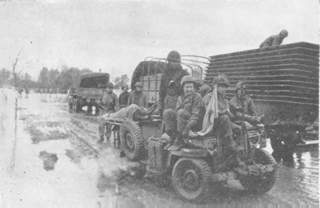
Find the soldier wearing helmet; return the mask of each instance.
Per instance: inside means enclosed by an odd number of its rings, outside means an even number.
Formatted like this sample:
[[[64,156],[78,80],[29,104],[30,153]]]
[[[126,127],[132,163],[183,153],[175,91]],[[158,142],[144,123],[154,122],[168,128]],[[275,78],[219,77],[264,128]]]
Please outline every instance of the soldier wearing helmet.
[[[200,130],[204,113],[204,106],[201,95],[197,93],[195,89],[196,82],[191,75],[185,75],[181,81],[181,85],[183,93],[178,98],[175,110],[169,109],[164,111],[163,118],[165,129],[165,131],[170,137],[175,139],[174,144],[169,148],[172,150],[178,149],[183,143],[183,138],[188,137],[190,130],[196,131]]]
[[[113,83],[109,82],[108,84],[107,82],[106,88],[103,94],[102,99],[102,104],[104,107],[105,112],[108,113],[114,112],[118,110],[119,108],[118,98],[116,94],[113,91],[114,86]]]
[[[260,118],[256,116],[256,111],[254,103],[250,96],[246,94],[246,83],[242,81],[240,81],[236,84],[235,95],[230,101],[230,109],[231,111],[235,117],[235,121],[238,120],[244,120],[250,123],[251,124],[259,123],[260,122]]]
[[[204,97],[211,91],[211,87],[207,84],[205,84],[205,83],[201,85],[199,89],[199,93],[200,93],[202,97]]]
[[[217,108],[218,112],[218,116],[214,122],[214,128],[213,133],[218,137],[219,141],[222,146],[222,150],[223,154],[227,157],[234,156],[238,162],[239,155],[236,144],[233,138],[233,131],[240,126],[233,124],[232,120],[234,115],[230,112],[229,106],[229,102],[226,98],[226,91],[230,85],[228,78],[223,74],[219,74],[213,81],[213,85],[217,92],[217,96],[218,104]],[[212,95],[210,92],[207,99],[210,100]]]
[[[283,41],[288,35],[288,31],[284,29],[285,30],[281,30],[279,34],[273,35],[269,37],[264,41],[260,44],[259,48],[267,48],[275,46],[277,46],[281,45]]]
[[[135,89],[130,93],[128,100],[128,106],[132,104],[135,104],[141,107],[147,108],[148,106],[147,98],[145,94],[143,92],[143,84],[140,82],[136,82],[134,85]]]
[[[120,108],[126,107],[128,103],[128,101],[130,94],[128,91],[128,85],[124,85],[120,88],[122,89],[122,93],[119,96],[119,104]]]
[[[164,103],[166,97],[168,93],[168,88],[171,87],[170,91],[175,91],[170,94],[175,94],[176,98],[182,93],[181,90],[180,82],[183,76],[187,75],[188,73],[184,70],[183,69],[181,65],[181,58],[180,54],[176,51],[172,51],[168,54],[167,59],[167,63],[166,67],[163,72],[160,83],[159,98],[159,107],[158,107],[161,113],[162,113],[165,108]],[[168,84],[171,83],[170,85]]]

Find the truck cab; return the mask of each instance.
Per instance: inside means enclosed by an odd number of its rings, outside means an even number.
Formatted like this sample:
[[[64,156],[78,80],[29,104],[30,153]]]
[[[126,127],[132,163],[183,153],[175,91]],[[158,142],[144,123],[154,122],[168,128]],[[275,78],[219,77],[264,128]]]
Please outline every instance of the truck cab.
[[[98,106],[102,101],[103,92],[106,86],[109,81],[110,77],[108,73],[90,73],[81,75],[80,80],[77,87],[72,90],[69,96],[68,102],[69,104],[69,111],[78,113],[84,110],[83,107],[87,106],[86,110],[88,114],[98,115],[99,110]]]

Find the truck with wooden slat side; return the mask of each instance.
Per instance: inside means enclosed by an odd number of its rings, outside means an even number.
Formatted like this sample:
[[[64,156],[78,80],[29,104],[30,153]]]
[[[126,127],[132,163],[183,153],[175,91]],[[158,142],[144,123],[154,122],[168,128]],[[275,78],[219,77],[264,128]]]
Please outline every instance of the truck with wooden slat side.
[[[205,79],[207,83],[211,83],[215,76],[222,73],[227,75],[233,87],[239,81],[246,81],[247,93],[254,99],[258,113],[264,115],[264,121],[266,125],[273,149],[279,152],[291,152],[299,142],[307,142],[301,138],[308,138],[306,128],[307,127],[318,121],[319,83],[319,45],[304,42],[300,42],[270,48],[249,50],[213,56],[210,57],[210,63],[206,72]],[[230,88],[226,97],[231,98],[235,93],[235,89]],[[318,126],[313,125],[316,131],[318,131]],[[312,139],[318,140],[317,136]]]

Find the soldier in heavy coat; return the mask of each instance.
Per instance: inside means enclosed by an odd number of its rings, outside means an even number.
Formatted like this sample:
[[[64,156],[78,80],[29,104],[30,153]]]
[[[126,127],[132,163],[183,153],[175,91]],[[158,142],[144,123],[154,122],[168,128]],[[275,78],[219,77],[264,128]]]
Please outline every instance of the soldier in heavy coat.
[[[167,61],[167,66],[164,70],[163,74],[161,78],[159,96],[159,108],[161,115],[164,109],[164,102],[165,98],[168,93],[168,87],[170,82],[174,82],[174,89],[170,89],[175,91],[174,95],[175,93],[176,99],[182,93],[180,84],[182,77],[188,74],[187,71],[183,70],[182,66],[181,65],[181,59],[180,54],[176,51],[172,51],[168,54]]]
[[[261,118],[257,116],[256,117],[256,112],[255,105],[253,101],[249,95],[247,95],[246,90],[246,85],[243,81],[239,81],[236,85],[236,91],[235,95],[230,101],[230,109],[234,116],[234,120],[243,120],[249,122],[250,124],[254,124],[259,123]]]
[[[124,85],[123,87],[122,85],[122,92],[119,96],[119,104],[120,108],[123,108],[127,106],[128,105],[128,101],[130,94],[128,91],[128,85]]]
[[[169,148],[172,150],[179,149],[183,142],[183,137],[188,137],[189,131],[197,131],[201,129],[202,120],[204,113],[204,106],[201,95],[195,91],[195,87],[196,81],[189,75],[183,77],[181,81],[181,85],[183,89],[183,94],[178,97],[176,108],[175,110],[169,109],[164,112],[163,117],[165,128],[165,132],[171,137],[175,137],[175,143]]]
[[[119,110],[119,104],[117,95],[113,92],[114,85],[110,82],[111,83],[108,83],[105,90],[103,94],[102,100],[102,104],[104,108],[104,111],[107,113],[115,112],[115,111]]]
[[[136,82],[134,86],[135,86],[135,88],[130,94],[128,100],[128,106],[132,104],[135,104],[141,107],[147,108],[148,106],[147,98],[145,94],[143,92],[143,84],[140,82]]]

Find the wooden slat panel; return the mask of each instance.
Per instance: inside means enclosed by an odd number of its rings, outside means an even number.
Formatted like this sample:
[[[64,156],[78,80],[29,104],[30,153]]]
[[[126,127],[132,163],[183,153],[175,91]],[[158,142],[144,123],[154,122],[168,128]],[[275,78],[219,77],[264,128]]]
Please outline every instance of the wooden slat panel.
[[[278,102],[314,105],[318,105],[319,81],[319,45],[304,43],[297,43],[295,44],[290,44],[271,49],[261,50],[258,49],[214,56],[211,57],[211,61],[206,73],[206,82],[210,82],[220,73],[226,73],[233,87],[239,79],[247,81],[247,91],[254,99],[266,102]],[[234,94],[234,89],[228,91],[228,98]]]
[[[301,42],[303,43],[298,43],[282,45],[282,46],[274,48],[270,48],[261,50],[262,49],[256,49],[244,51],[237,52],[212,56],[210,57],[215,59],[222,58],[234,58],[238,57],[241,58],[244,56],[248,57],[248,56],[252,55],[256,56],[260,54],[263,56],[267,56],[271,54],[277,54],[279,55],[284,53],[288,53],[289,50],[293,50],[302,51],[300,50],[306,51],[310,51],[311,54],[315,54],[315,55],[319,54],[319,46],[314,44],[305,43]]]

